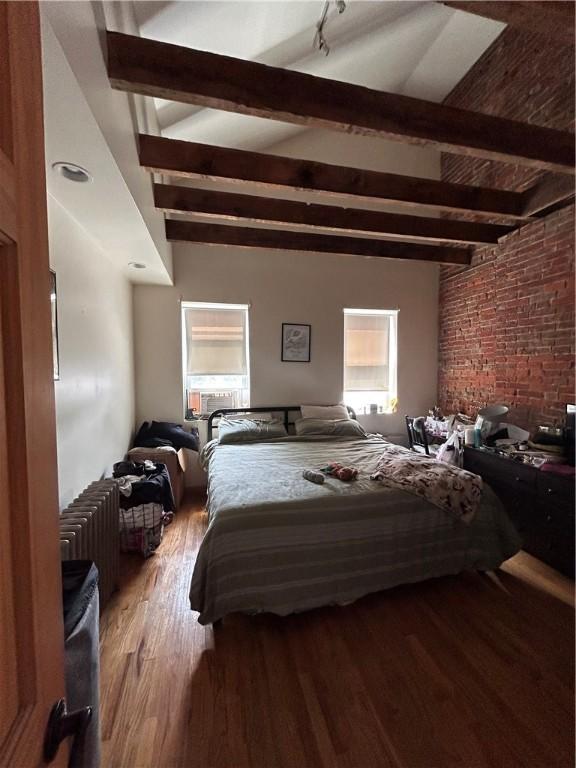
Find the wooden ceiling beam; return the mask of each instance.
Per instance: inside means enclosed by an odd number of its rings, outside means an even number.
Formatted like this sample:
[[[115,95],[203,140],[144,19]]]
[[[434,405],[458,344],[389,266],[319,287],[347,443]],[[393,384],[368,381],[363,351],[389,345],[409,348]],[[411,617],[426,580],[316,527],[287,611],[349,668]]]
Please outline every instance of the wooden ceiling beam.
[[[348,199],[376,200],[410,207],[421,206],[448,212],[470,212],[486,217],[501,217],[511,220],[523,220],[524,199],[520,193],[457,184],[284,157],[145,135],[140,135],[140,164],[148,170],[173,176],[253,185],[263,189],[285,189],[327,194]]]
[[[444,264],[469,265],[471,258],[472,250],[467,248],[401,243],[380,240],[298,232],[210,224],[168,219],[166,223],[166,236],[169,241],[178,242],[239,247],[243,248],[325,253],[434,262]]]
[[[548,35],[558,42],[574,45],[575,37],[574,29],[575,19],[575,7],[574,2],[558,2],[551,0],[543,2],[537,0],[459,1],[451,1],[443,0],[442,4],[449,7],[508,24],[508,25],[536,33]]]
[[[444,105],[293,71],[115,32],[108,32],[108,74],[112,86],[121,90],[291,123],[395,140],[420,145],[431,145],[442,151],[525,165],[541,169],[574,174],[574,142],[572,134],[483,114],[475,113]]]
[[[459,221],[443,218],[431,218],[315,204],[257,196],[218,192],[174,185],[154,184],[154,197],[156,207],[166,212],[190,215],[198,215],[237,222],[303,226],[309,228],[329,229],[341,233],[369,233],[373,235],[394,240],[409,239],[430,242],[473,244],[496,244],[500,238],[513,231],[513,227],[474,222]]]
[[[526,216],[544,215],[549,208],[556,207],[560,203],[564,202],[568,203],[569,199],[573,198],[575,193],[575,186],[574,179],[566,176],[555,175],[546,177],[539,183],[522,193],[524,202],[523,211]]]

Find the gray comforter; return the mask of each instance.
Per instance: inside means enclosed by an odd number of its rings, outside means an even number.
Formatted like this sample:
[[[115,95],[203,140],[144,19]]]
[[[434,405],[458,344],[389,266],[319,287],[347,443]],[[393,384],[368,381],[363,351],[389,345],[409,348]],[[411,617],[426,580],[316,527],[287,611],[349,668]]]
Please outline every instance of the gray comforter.
[[[467,570],[491,570],[519,551],[520,539],[493,492],[485,485],[480,509],[470,524],[454,519],[428,501],[401,490],[385,487],[370,478],[387,443],[381,439],[305,438],[291,437],[238,445],[219,445],[214,441],[204,448],[203,459],[208,471],[208,529],[199,550],[192,579],[190,601],[202,624],[213,622],[231,612],[271,612],[282,615],[330,604],[344,603],[385,588]],[[302,478],[303,468],[318,469],[333,461],[360,468],[359,480],[347,483],[328,477],[323,485],[316,485]]]

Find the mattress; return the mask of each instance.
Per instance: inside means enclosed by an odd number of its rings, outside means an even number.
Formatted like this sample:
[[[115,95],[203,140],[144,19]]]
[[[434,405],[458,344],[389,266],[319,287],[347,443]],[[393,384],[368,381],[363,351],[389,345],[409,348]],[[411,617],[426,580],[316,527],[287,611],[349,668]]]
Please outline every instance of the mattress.
[[[453,519],[442,510],[410,492],[385,487],[369,478],[387,442],[377,437],[362,439],[312,437],[281,438],[255,443],[220,445],[214,440],[204,448],[202,459],[208,472],[208,528],[198,552],[191,583],[190,603],[201,624],[212,623],[231,612],[288,614],[321,606],[350,602],[366,594],[398,585],[468,570],[492,570],[518,551],[522,542],[500,503],[489,487],[484,486],[481,505],[471,523]],[[321,486],[302,478],[304,468],[318,469],[334,461],[360,468],[359,480],[347,483],[329,477]]]

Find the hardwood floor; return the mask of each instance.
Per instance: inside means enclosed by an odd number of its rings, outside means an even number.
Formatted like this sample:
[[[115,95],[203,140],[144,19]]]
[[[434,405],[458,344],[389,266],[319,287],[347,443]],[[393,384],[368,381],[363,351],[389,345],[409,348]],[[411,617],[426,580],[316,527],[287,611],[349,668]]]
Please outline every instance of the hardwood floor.
[[[465,574],[402,587],[369,596],[349,606],[320,609],[288,617],[229,615],[216,630],[199,625],[188,604],[188,591],[195,555],[207,523],[201,500],[189,500],[167,531],[159,552],[146,561],[128,556],[124,562],[122,588],[109,605],[101,620],[103,768],[549,768],[574,766],[573,685],[573,583],[522,553],[495,575]]]

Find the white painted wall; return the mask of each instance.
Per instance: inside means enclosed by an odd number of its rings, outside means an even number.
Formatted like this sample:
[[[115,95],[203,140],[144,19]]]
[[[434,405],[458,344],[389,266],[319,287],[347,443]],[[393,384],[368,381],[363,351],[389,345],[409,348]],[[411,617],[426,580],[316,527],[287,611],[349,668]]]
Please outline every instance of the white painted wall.
[[[49,196],[49,224],[50,262],[57,279],[60,380],[55,382],[60,506],[65,507],[88,483],[109,473],[112,464],[123,457],[130,444],[134,423],[134,388],[132,287],[117,265],[110,261],[84,229],[53,197]]]
[[[337,255],[243,250],[176,245],[174,249],[175,288],[135,286],[135,359],[136,363],[137,421],[154,418],[181,421],[183,414],[180,300],[249,303],[251,405],[318,403],[338,402],[342,396],[343,367],[343,307],[399,309],[398,332],[398,385],[400,409],[397,414],[364,417],[369,427],[388,433],[402,431],[403,413],[423,413],[435,403],[437,364],[437,298],[438,270],[435,265]],[[289,363],[280,361],[281,322],[308,323],[312,326],[311,363]]]

